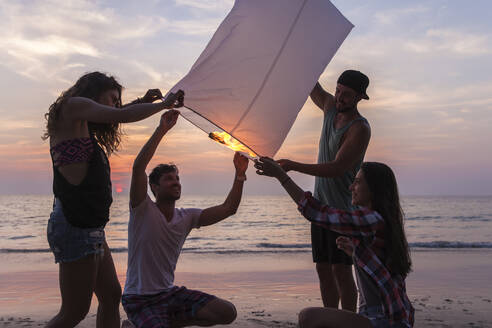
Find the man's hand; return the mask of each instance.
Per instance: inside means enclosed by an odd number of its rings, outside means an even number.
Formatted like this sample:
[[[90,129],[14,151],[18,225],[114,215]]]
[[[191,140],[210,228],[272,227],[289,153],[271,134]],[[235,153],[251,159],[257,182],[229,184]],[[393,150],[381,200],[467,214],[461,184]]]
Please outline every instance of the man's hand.
[[[146,93],[143,98],[140,99],[140,102],[143,103],[152,103],[157,100],[162,99],[163,96],[162,95],[161,91],[158,89],[149,89]]]
[[[167,97],[163,102],[166,109],[177,108],[182,107],[184,104],[184,91],[180,90],[179,90],[175,93],[170,93]]]
[[[236,171],[236,175],[239,176],[244,176],[246,171],[248,167],[249,161],[246,157],[242,155],[238,152],[235,152],[234,158],[233,161]]]
[[[287,174],[284,170],[277,162],[270,158],[266,157],[260,157],[260,159],[255,161],[255,165],[254,165],[257,170],[256,173],[260,175],[265,175],[271,177],[280,178]]]
[[[354,245],[350,237],[340,236],[338,238],[337,236],[336,243],[338,248],[343,251],[348,255],[352,257],[354,252]]]
[[[236,171],[236,176],[232,188],[223,204],[211,207],[203,210],[198,221],[200,226],[206,226],[214,224],[236,213],[242,196],[243,186],[244,186],[243,181],[246,179],[241,179],[237,177],[245,177],[245,172],[248,166],[248,159],[238,152],[236,152],[233,160]]]
[[[160,125],[159,123],[159,129],[160,129],[165,132],[169,131],[176,123],[180,113],[179,111],[173,109],[168,111],[161,115]]]
[[[293,164],[294,162],[290,160],[286,159],[281,159],[276,161],[285,172],[288,172],[293,169]]]

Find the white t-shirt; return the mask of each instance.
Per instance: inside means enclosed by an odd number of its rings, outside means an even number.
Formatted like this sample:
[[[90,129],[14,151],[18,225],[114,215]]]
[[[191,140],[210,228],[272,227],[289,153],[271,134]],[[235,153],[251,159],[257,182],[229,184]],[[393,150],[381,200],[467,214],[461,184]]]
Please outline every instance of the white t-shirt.
[[[169,223],[156,204],[147,195],[146,199],[135,208],[130,207],[130,219],[128,229],[128,262],[127,275],[124,293],[128,295],[133,294],[143,295],[156,294],[173,286],[176,264],[184,242],[191,229],[199,227],[199,220],[202,210],[192,208],[186,209],[176,208],[172,219]]]

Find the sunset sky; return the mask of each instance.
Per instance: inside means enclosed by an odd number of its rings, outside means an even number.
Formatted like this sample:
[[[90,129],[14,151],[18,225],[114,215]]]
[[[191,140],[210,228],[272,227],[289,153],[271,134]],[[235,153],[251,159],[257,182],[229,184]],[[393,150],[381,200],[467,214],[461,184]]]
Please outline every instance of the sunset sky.
[[[490,19],[492,4],[489,0],[457,1],[391,1],[333,0],[334,4],[355,26],[319,80],[328,91],[333,92],[338,75],[347,68],[357,69],[367,74],[371,81],[368,91],[371,99],[360,103],[359,110],[370,122],[373,134],[365,160],[386,162],[395,170],[402,195],[492,195],[492,23]],[[1,194],[51,193],[52,173],[48,142],[41,140],[45,123],[43,115],[56,97],[86,72],[98,70],[114,75],[125,88],[123,95],[124,103],[143,95],[148,88],[160,88],[164,93],[186,74],[232,6],[233,0],[69,1],[40,0],[18,1],[0,0],[0,190]],[[152,164],[174,161],[180,168],[184,194],[226,193],[233,180],[233,152],[211,141],[207,135],[182,119],[163,141]],[[315,163],[323,113],[308,99],[277,157]],[[134,157],[155,128],[159,119],[157,115],[141,122],[123,125],[126,135],[122,151],[110,158],[115,190],[128,193],[129,174]],[[246,190],[250,194],[281,194],[281,188],[268,178],[257,177],[250,166]],[[314,178],[291,174],[305,188],[312,189]]]

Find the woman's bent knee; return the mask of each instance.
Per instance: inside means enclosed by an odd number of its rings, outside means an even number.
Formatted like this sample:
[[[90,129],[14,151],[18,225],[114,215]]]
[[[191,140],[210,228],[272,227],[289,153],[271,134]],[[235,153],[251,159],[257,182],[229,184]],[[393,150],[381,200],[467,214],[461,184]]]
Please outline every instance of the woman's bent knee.
[[[298,316],[298,320],[299,326],[301,328],[307,328],[308,326],[308,321],[307,323],[309,308],[305,308],[301,310]]]

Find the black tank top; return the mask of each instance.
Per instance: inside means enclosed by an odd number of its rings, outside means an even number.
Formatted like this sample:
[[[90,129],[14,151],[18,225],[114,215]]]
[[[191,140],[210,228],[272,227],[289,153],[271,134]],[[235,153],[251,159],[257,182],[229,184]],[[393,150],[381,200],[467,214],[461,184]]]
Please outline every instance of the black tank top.
[[[53,183],[53,190],[55,197],[61,201],[64,215],[69,223],[74,226],[82,228],[93,228],[104,227],[109,219],[109,209],[112,202],[112,187],[110,177],[110,166],[106,155],[93,136],[90,136],[94,146],[92,157],[89,161],[87,173],[85,177],[79,185],[74,185],[68,182],[58,170],[58,168],[53,165],[54,178]]]

